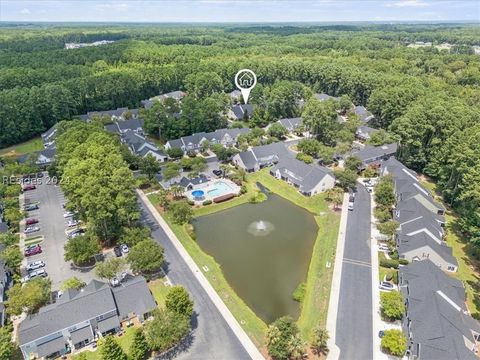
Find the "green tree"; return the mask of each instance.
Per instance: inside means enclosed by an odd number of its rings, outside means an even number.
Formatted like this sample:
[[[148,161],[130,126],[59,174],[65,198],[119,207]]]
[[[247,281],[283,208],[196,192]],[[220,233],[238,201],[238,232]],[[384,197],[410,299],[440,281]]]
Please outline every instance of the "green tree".
[[[383,234],[390,237],[391,239],[396,233],[396,232],[400,225],[397,221],[388,221],[377,225],[378,230]]]
[[[174,178],[180,175],[180,165],[176,163],[172,163],[170,162],[165,165],[162,170],[162,176],[165,181],[169,181]]]
[[[299,332],[298,328],[295,322],[290,316],[285,316],[278,319],[274,322],[268,327],[266,335],[267,345],[268,351],[271,357],[275,359],[289,359],[292,353],[291,341]]]
[[[159,172],[161,168],[160,164],[154,156],[150,154],[148,154],[148,155],[140,159],[138,165],[140,170],[143,174],[147,175],[149,180],[151,181],[155,179],[155,175]]]
[[[0,259],[2,259],[5,263],[5,264],[8,268],[13,270],[18,273],[19,269],[19,267],[23,259],[23,255],[20,251],[19,247],[16,245],[12,245],[7,247],[0,253]]]
[[[395,356],[399,356],[399,357],[403,356],[407,348],[407,339],[401,330],[395,329],[391,329],[385,331],[381,341],[381,346],[384,351]]]
[[[328,331],[318,324],[313,330],[310,343],[311,347],[315,354],[327,354],[329,351],[327,344],[329,339]]]
[[[268,133],[269,135],[278,139],[282,139],[283,138],[288,134],[288,130],[282,125],[279,123],[273,123],[268,129]]]
[[[152,320],[146,323],[144,330],[146,339],[151,349],[158,351],[165,351],[183,339],[188,333],[190,329],[190,320],[188,317],[175,312],[170,311],[166,309],[159,309],[154,311]]]
[[[343,197],[344,193],[342,189],[337,187],[332,188],[326,191],[326,200],[333,203],[334,205],[334,209],[338,209],[339,206],[342,205],[343,201]]]
[[[72,289],[79,290],[87,285],[86,284],[86,283],[76,277],[73,277],[68,279],[63,282],[60,288],[63,291],[67,291],[65,290]]]
[[[8,290],[7,312],[13,315],[18,315],[25,311],[29,313],[32,313],[36,311],[50,300],[51,292],[51,282],[49,279],[41,278],[35,278],[23,285],[17,283],[13,287]]]
[[[189,222],[193,217],[193,211],[190,205],[185,201],[181,201],[175,203],[170,206],[170,213],[171,211],[173,221],[177,224],[183,224]]]
[[[11,340],[12,335],[10,330],[9,327],[0,327],[0,359],[8,360],[13,358],[15,347],[14,343]]]
[[[167,150],[167,153],[170,158],[175,159],[179,159],[183,157],[184,153],[182,149],[177,147],[175,147]]]
[[[290,359],[297,359],[295,360],[301,359],[304,357],[305,353],[306,342],[305,341],[302,337],[300,333],[296,334],[290,338],[288,345],[288,350],[290,354]]]
[[[165,301],[165,305],[168,310],[173,311],[186,316],[190,318],[193,313],[193,302],[190,297],[186,289],[182,286],[172,286],[168,291]]]
[[[359,171],[361,166],[362,166],[362,160],[356,156],[350,156],[345,159],[344,167],[349,170],[356,172],[358,172]]]
[[[391,176],[383,176],[375,186],[375,196],[374,196],[376,204],[380,205],[384,207],[392,207],[395,203],[396,199],[394,189],[393,180]]]
[[[112,335],[107,335],[103,344],[100,349],[101,356],[102,360],[127,360],[127,356],[121,347],[116,341]]]
[[[163,249],[157,242],[152,239],[147,239],[141,241],[134,246],[130,250],[127,258],[132,270],[135,272],[147,273],[151,273],[160,269],[163,263],[164,259],[163,253]]]
[[[311,164],[313,163],[313,159],[312,156],[302,153],[297,153],[296,158],[298,160],[302,161],[307,164]]]
[[[306,104],[302,114],[304,123],[308,130],[321,142],[326,145],[332,145],[336,131],[339,129],[339,124],[337,121],[337,114],[335,108],[335,103],[332,101],[319,101],[313,98],[311,98]]]
[[[83,264],[88,262],[99,252],[101,248],[98,243],[96,239],[92,236],[87,234],[75,237],[68,240],[64,247],[65,251],[64,255],[65,261],[73,261],[73,263],[78,265]]]
[[[130,228],[123,228],[120,236],[119,243],[125,244],[129,247],[133,247],[138,243],[144,240],[150,239],[150,228],[143,226],[138,226]]]
[[[405,311],[405,307],[402,296],[399,292],[395,291],[391,291],[389,292],[381,292],[380,297],[381,309],[383,316],[390,320],[397,320],[401,319]]]
[[[96,275],[101,278],[109,280],[116,277],[126,269],[126,262],[124,258],[109,258],[102,262],[97,263],[95,270]]]
[[[141,360],[145,359],[150,349],[142,329],[136,329],[130,346],[129,353],[129,359],[134,360]]]
[[[321,144],[315,139],[302,139],[298,144],[297,146],[298,150],[305,154],[313,157],[317,157],[318,151],[320,150]]]
[[[336,170],[334,171],[334,175],[336,179],[339,186],[346,191],[353,189],[356,187],[356,183],[357,175],[354,171],[347,169],[343,170]]]

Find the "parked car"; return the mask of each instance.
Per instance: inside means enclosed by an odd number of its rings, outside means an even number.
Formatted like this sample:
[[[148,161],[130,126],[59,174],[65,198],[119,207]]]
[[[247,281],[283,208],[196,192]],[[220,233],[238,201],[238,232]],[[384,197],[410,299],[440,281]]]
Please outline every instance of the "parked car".
[[[120,246],[115,246],[113,250],[114,250],[114,255],[115,253],[116,257],[120,257],[122,256],[122,252]]]
[[[24,256],[28,257],[31,256],[42,253],[42,249],[41,249],[40,245],[35,245],[34,247],[30,247],[25,249],[24,252]]]
[[[378,249],[381,251],[390,251],[390,250],[389,246],[383,243],[381,244],[379,244]]]
[[[40,207],[36,204],[28,204],[30,205],[25,205],[24,209],[25,211],[29,211],[38,210],[39,208]]]
[[[121,250],[123,254],[127,254],[129,251],[129,249],[127,245],[126,244],[122,244],[124,245],[121,245]]]
[[[63,217],[66,218],[72,217],[76,214],[72,213],[74,212],[68,211],[64,213]]]
[[[219,169],[215,169],[212,171],[214,175],[219,176],[221,176],[223,173],[223,171]]]
[[[380,337],[378,338],[383,338],[385,334],[385,331],[384,330],[380,330],[378,336]]]
[[[39,260],[28,264],[26,267],[26,270],[30,272],[31,271],[39,269],[45,267],[45,265],[44,261]]]
[[[354,208],[354,203],[353,201],[349,201],[348,204],[348,210],[352,211]]]
[[[384,281],[383,280],[380,284],[379,288],[382,290],[388,291],[392,291],[394,289],[394,285],[388,282]]]
[[[128,273],[124,271],[124,272],[121,273],[120,277],[120,281],[126,280],[125,279],[128,275]]]
[[[82,235],[86,232],[85,231],[84,229],[77,229],[70,231],[67,235],[68,238],[74,238],[78,236]]]
[[[68,227],[74,227],[80,224],[82,222],[79,220],[71,219],[73,220],[69,220],[67,226]]]
[[[38,223],[39,221],[37,219],[33,218],[29,218],[27,219],[26,219],[25,223],[28,227],[28,225],[33,225]]]
[[[40,277],[47,277],[48,275],[45,269],[38,269],[40,270],[33,271],[31,272],[22,279],[24,281],[22,282],[27,282],[35,278]]]
[[[29,227],[25,228],[24,233],[27,234],[33,233],[38,231],[41,229],[37,226],[27,226]]]
[[[23,188],[24,193],[26,191],[28,191],[35,190],[36,188],[36,186],[34,185],[24,185]]]

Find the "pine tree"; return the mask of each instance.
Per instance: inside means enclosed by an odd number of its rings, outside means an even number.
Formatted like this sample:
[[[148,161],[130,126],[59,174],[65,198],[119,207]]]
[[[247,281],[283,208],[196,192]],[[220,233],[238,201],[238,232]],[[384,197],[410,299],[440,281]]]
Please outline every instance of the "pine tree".
[[[148,353],[150,349],[142,330],[143,329],[137,329],[135,332],[129,352],[130,358],[132,360],[140,360],[144,359],[146,354]]]
[[[101,356],[102,360],[127,360],[127,356],[123,350],[120,346],[111,335],[110,335],[105,338],[105,342],[101,348]]]

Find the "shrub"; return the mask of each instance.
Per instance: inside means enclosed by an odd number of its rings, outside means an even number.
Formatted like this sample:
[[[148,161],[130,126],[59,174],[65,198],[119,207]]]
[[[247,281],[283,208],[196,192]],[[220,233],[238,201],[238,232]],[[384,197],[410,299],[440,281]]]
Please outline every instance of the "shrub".
[[[193,200],[189,200],[187,201],[188,205],[193,206],[195,205],[195,202]]]
[[[410,262],[406,259],[400,259],[398,260],[399,264],[404,265],[408,265],[409,263]]]
[[[398,269],[399,265],[399,261],[398,260],[390,259],[380,259],[380,266],[387,268],[391,268]]]
[[[193,302],[190,297],[189,294],[185,288],[177,285],[170,288],[166,296],[165,301],[165,305],[168,310],[175,312],[188,317],[191,317],[193,313]]]
[[[395,291],[391,291],[389,292],[382,292],[380,295],[381,311],[383,316],[390,320],[397,320],[401,319],[405,311],[405,307],[402,296],[399,292]]]
[[[206,200],[202,203],[204,206],[212,204],[212,200]]]
[[[267,330],[266,336],[268,352],[273,359],[289,359],[292,354],[291,342],[299,333],[298,327],[293,319],[287,315],[278,319],[269,326]]]
[[[299,302],[303,302],[304,296],[305,296],[306,284],[302,282],[303,283],[300,283],[294,291],[292,295],[292,297],[295,301]]]
[[[374,215],[377,220],[381,223],[387,222],[388,221],[392,219],[392,217],[391,213],[389,209],[381,206],[377,206],[374,210]]]
[[[384,351],[392,355],[397,356],[402,356],[405,352],[407,348],[407,339],[401,330],[395,329],[386,330],[383,337],[381,341],[381,346]]]
[[[196,234],[194,230],[194,226],[192,224],[188,223],[184,225],[187,233],[193,240],[196,240]]]
[[[313,157],[309,155],[301,153],[299,153],[296,155],[296,159],[302,161],[307,164],[312,164],[313,162]]]
[[[244,194],[247,193],[248,189],[247,189],[246,185],[242,185],[240,189],[240,194]]]

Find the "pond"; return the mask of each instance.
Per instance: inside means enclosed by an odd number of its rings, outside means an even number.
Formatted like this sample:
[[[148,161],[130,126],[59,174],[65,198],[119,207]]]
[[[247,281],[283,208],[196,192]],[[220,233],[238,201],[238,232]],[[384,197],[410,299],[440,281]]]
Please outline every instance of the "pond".
[[[309,265],[318,227],[312,214],[278,195],[270,194],[267,201],[257,204],[244,204],[213,214],[197,218],[194,223],[198,243],[204,251],[214,257],[221,266],[226,279],[235,291],[256,314],[260,318],[268,324],[281,316],[289,315],[296,319],[300,311],[299,303],[292,299],[292,294],[298,285],[306,280]]]

